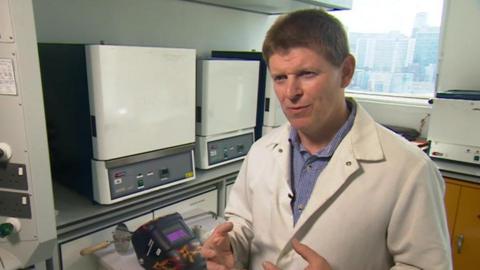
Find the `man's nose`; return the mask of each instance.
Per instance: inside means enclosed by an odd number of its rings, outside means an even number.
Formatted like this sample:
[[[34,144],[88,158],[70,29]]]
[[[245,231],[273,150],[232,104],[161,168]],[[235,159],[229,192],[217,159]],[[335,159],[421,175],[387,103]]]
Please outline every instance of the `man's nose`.
[[[289,78],[288,81],[286,91],[286,96],[291,100],[295,100],[299,98],[301,96],[303,92],[301,88],[301,86],[297,78]]]

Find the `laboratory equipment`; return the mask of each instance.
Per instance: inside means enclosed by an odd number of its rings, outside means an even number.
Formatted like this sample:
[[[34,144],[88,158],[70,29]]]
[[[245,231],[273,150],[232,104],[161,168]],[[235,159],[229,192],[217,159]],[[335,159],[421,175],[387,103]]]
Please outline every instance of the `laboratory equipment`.
[[[457,91],[449,91],[451,92],[441,93],[433,100],[432,111],[428,133],[428,139],[430,142],[429,155],[433,158],[454,161],[472,165],[480,165],[480,124],[480,91],[469,91],[462,94]]]
[[[109,45],[57,44],[39,44],[39,51],[45,102],[47,123],[53,179],[74,189],[101,204],[110,204],[191,180],[195,177],[193,152],[195,139],[195,50],[188,49]]]
[[[264,122],[262,130],[262,135],[266,134],[275,128],[279,127],[283,124],[287,122],[287,119],[284,114],[278,99],[275,93],[273,82],[270,74],[267,69],[266,81],[265,86],[265,105],[264,118]]]
[[[255,132],[255,138],[256,140],[275,128],[278,127],[287,122],[287,120],[282,110],[275,93],[273,85],[273,81],[269,72],[267,65],[264,60],[261,52],[249,51],[212,51],[211,55],[214,57],[234,59],[255,60],[260,61],[259,77],[256,121]]]
[[[80,251],[80,255],[84,256],[92,254],[97,251],[108,247],[112,244],[114,244],[114,248],[117,253],[121,255],[128,253],[130,247],[131,237],[131,233],[128,228],[124,223],[121,223],[116,226],[114,231],[112,233],[112,240],[106,240],[89,247],[84,248]]]
[[[0,162],[0,269],[40,268],[45,267],[45,261],[52,257],[56,242],[56,229],[51,178],[42,94],[40,75],[37,50],[33,8],[31,0],[0,0]]]
[[[140,270],[144,269],[140,264],[134,249],[130,244],[129,251],[124,254],[119,254],[111,245],[106,248],[97,251],[91,254],[97,258],[99,265],[99,269],[104,270]],[[216,226],[226,221],[222,218],[217,216],[212,212],[202,210],[197,208],[182,214],[185,223],[191,230],[195,238],[194,242],[199,241],[203,243]],[[186,270],[191,268],[176,268]],[[194,264],[193,267],[197,267]]]
[[[139,262],[146,270],[155,269],[162,269],[162,267],[169,269],[182,269],[195,270],[206,269],[206,263],[200,253],[201,246],[199,241],[192,231],[186,224],[181,215],[177,213],[173,213],[156,219],[145,224],[138,228],[132,235],[132,242]]]
[[[196,166],[201,169],[208,169],[239,160],[244,158],[254,141],[254,129],[256,121],[256,114],[259,62],[254,61],[223,59],[198,60],[197,73],[197,90],[196,101],[197,107],[196,122]]]

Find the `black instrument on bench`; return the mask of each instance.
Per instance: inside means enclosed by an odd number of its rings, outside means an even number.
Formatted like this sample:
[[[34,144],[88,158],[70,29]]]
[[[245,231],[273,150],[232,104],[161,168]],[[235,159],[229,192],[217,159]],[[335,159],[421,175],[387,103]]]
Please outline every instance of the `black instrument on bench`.
[[[177,213],[174,213],[151,221],[139,227],[133,234],[131,240],[139,262],[147,270],[179,269],[192,270],[201,270],[206,269],[206,264],[200,253],[200,242],[195,236],[191,230],[185,223],[181,215]]]

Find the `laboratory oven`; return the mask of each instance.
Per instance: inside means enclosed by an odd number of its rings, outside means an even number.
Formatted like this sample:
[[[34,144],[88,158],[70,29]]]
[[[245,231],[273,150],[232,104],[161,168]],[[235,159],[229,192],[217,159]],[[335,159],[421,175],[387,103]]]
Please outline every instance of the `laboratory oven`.
[[[195,138],[195,66],[196,52],[192,49],[102,45],[54,44],[39,44],[39,50],[47,123],[47,128],[53,179],[66,185],[102,204],[110,204],[166,187],[194,179],[195,175],[193,153]]]
[[[257,109],[257,117],[255,131],[255,138],[256,140],[275,128],[287,122],[287,120],[282,110],[275,93],[273,86],[273,82],[266,63],[261,52],[249,51],[212,51],[211,55],[214,57],[232,59],[255,60],[260,61],[259,75]]]
[[[254,141],[254,129],[256,121],[257,98],[259,62],[255,61],[223,59],[198,60],[197,69],[197,88],[196,103],[197,107],[196,122],[196,166],[201,169],[209,169],[244,158]]]
[[[274,89],[273,80],[270,75],[267,69],[266,81],[265,86],[265,104],[264,121],[262,131],[262,135],[264,135],[275,128],[276,128],[287,122],[287,120],[282,110]]]
[[[449,91],[444,93],[438,93],[437,96],[433,101],[432,111],[428,133],[428,139],[430,142],[429,155],[433,158],[454,161],[472,165],[480,165],[480,91]]]

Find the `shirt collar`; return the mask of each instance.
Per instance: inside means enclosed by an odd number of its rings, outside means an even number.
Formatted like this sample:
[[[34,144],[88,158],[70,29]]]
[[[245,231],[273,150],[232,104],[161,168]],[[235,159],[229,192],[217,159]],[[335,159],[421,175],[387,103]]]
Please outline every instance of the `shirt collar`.
[[[357,109],[356,107],[356,103],[346,99],[347,106],[350,112],[346,122],[342,126],[336,133],[333,138],[326,147],[320,150],[316,153],[314,155],[318,157],[331,157],[336,149],[340,143],[350,130],[352,128],[355,118]],[[296,129],[292,127],[289,134],[289,141],[292,146],[294,150],[300,151],[301,153],[306,152],[308,153],[301,143],[299,139],[298,133]]]

